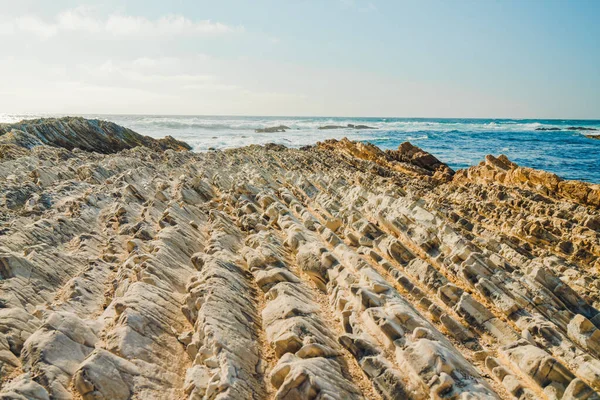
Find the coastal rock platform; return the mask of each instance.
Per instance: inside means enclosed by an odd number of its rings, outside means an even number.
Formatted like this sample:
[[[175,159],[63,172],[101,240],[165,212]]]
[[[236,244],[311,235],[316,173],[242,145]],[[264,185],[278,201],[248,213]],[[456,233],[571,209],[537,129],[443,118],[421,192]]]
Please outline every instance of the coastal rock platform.
[[[489,156],[479,165],[456,172],[430,154],[406,142],[393,152],[350,140],[330,140],[297,150],[274,144],[202,153],[189,152],[179,141],[160,147],[159,141],[133,144],[115,134],[112,145],[81,150],[109,125],[94,124],[94,129],[60,129],[62,123],[41,121],[0,131],[0,399],[573,399],[600,399],[600,185],[564,180],[553,174],[516,165],[503,156]]]

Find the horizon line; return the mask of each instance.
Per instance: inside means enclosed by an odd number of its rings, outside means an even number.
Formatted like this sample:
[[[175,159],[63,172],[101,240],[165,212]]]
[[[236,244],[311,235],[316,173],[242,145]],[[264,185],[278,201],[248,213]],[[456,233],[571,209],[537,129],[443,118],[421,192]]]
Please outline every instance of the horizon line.
[[[10,113],[0,113],[0,115],[29,116],[34,116],[38,115],[43,116],[56,116],[58,115],[67,117],[88,116],[157,116],[180,117],[244,117],[267,118],[333,118],[376,119],[426,119],[449,120],[463,119],[466,120],[513,120],[517,121],[530,120],[536,120],[559,121],[563,120],[578,121],[600,121],[600,118],[536,118],[490,117],[434,117],[414,116],[410,117],[402,116],[358,116],[336,115],[274,115],[230,114],[184,114],[166,113],[162,114],[148,113],[65,113],[39,112]]]

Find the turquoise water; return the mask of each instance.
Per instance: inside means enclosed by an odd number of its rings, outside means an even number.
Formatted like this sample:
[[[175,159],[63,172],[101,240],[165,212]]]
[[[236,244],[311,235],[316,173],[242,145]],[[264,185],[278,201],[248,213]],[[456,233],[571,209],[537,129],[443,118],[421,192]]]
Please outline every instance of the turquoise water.
[[[488,154],[504,154],[518,164],[553,172],[564,178],[600,183],[600,140],[587,138],[585,134],[600,134],[600,131],[540,131],[535,128],[566,128],[572,126],[600,129],[600,120],[547,120],[465,119],[383,118],[273,117],[188,116],[89,115],[85,116],[106,119],[130,128],[140,133],[156,137],[170,135],[190,143],[196,151],[204,151],[210,148],[218,149],[273,142],[292,147],[307,145],[329,138],[347,137],[354,140],[368,141],[384,149],[395,149],[401,142],[408,141],[430,152],[456,170],[478,164]],[[357,124],[368,125],[377,129],[357,130],[352,129],[318,130],[318,126]],[[290,129],[282,133],[255,133],[254,129],[286,124]],[[0,115],[0,121],[13,121],[32,116],[19,115]]]

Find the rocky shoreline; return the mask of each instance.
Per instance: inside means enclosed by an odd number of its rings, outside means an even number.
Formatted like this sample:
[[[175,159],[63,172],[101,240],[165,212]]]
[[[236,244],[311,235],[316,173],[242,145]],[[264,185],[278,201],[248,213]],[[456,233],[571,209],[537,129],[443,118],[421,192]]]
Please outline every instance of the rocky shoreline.
[[[406,142],[393,152],[350,140],[330,140],[297,150],[274,144],[196,154],[176,139],[154,140],[108,122],[61,118],[0,126],[0,398],[5,399],[470,399],[598,399],[600,387],[600,185],[564,180],[553,174],[516,165],[503,156],[488,157],[477,166],[456,172],[427,152]]]

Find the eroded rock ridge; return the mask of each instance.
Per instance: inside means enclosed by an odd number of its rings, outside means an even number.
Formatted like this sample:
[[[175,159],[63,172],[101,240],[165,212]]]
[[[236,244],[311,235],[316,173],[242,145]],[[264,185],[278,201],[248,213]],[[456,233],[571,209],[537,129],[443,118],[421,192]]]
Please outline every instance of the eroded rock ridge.
[[[113,153],[138,146],[145,146],[159,151],[170,149],[179,151],[192,149],[188,144],[177,140],[170,136],[161,139],[157,139],[141,135],[129,129],[108,121],[87,119],[79,117],[64,117],[62,118],[45,118],[30,120],[24,120],[18,123],[6,124],[0,124],[0,145],[4,143],[17,145],[29,148],[42,144],[65,148],[71,150],[77,148],[84,150],[107,154]]]

